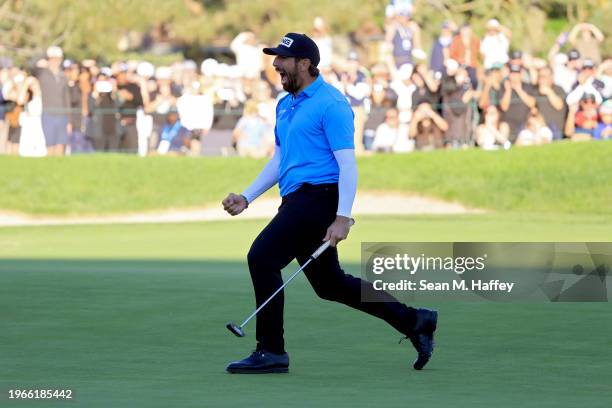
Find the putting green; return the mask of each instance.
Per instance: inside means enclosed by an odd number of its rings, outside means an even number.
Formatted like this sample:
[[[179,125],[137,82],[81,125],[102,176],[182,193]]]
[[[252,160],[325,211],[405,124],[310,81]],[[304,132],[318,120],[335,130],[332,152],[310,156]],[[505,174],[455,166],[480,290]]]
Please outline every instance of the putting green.
[[[413,351],[408,343],[396,344],[400,336],[384,323],[340,305],[318,300],[304,279],[298,278],[286,291],[286,342],[292,359],[290,375],[256,376],[225,375],[226,362],[247,355],[254,345],[254,325],[246,326],[247,338],[237,339],[223,327],[228,320],[242,320],[253,308],[250,279],[243,260],[249,245],[264,221],[183,224],[10,228],[0,229],[0,389],[4,406],[7,388],[72,388],[75,393],[75,404],[49,402],[49,406],[118,407],[195,407],[276,406],[367,407],[371,406],[502,407],[607,407],[612,398],[610,362],[612,358],[612,308],[608,303],[522,304],[436,302],[427,305],[441,310],[435,357],[423,372],[412,371]],[[360,218],[348,241],[340,245],[346,271],[359,274],[359,242],[380,240],[413,241],[474,240],[585,240],[610,241],[611,222],[607,217],[488,215],[484,216],[377,218]],[[44,405],[20,401],[15,407]]]

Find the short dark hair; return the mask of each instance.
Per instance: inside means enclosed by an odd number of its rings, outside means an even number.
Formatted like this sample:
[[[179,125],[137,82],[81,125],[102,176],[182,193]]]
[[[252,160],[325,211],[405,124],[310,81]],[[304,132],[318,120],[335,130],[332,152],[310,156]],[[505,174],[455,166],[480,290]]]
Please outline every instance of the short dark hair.
[[[319,75],[320,71],[318,68],[311,63],[308,69],[308,73],[313,77],[317,77]]]
[[[299,58],[299,57],[295,59],[298,60],[302,60],[300,59],[308,60],[310,63],[308,70],[309,75],[316,78],[319,75],[320,71],[312,62],[309,58]]]

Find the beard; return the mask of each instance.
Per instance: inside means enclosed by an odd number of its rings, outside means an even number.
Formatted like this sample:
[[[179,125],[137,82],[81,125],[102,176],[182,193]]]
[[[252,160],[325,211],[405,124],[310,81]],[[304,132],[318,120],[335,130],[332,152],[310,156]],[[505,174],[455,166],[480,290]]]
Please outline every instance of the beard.
[[[297,67],[292,71],[279,71],[279,74],[281,74],[281,83],[284,90],[290,93],[295,94],[299,90],[300,86],[298,82],[298,78]]]

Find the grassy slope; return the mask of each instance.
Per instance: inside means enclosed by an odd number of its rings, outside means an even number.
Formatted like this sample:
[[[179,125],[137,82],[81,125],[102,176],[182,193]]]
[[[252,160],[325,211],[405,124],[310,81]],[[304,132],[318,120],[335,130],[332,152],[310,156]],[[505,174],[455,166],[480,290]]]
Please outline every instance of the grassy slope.
[[[360,159],[360,188],[370,190],[391,190],[415,192],[458,201],[473,206],[504,211],[612,214],[612,190],[608,178],[612,171],[612,143],[603,143],[561,144],[497,152],[469,151],[442,151],[404,155],[382,155]],[[228,191],[239,191],[251,181],[265,162],[236,158],[205,158],[201,159],[156,157],[143,159],[135,157],[111,155],[95,155],[62,158],[26,159],[0,156],[0,167],[3,175],[0,184],[0,208],[34,214],[86,214],[128,212],[157,209],[195,207],[218,202]]]
[[[529,407],[605,407],[612,397],[609,384],[612,343],[612,311],[609,304],[517,304],[440,302],[426,305],[440,309],[441,318],[435,358],[424,372],[415,372],[409,367],[414,354],[408,344],[397,345],[398,335],[383,323],[337,304],[318,301],[302,276],[287,289],[286,340],[292,359],[292,373],[287,376],[228,376],[222,371],[228,360],[245,355],[253,345],[254,325],[246,327],[248,338],[238,340],[225,330],[224,323],[244,317],[252,308],[252,291],[243,259],[250,242],[263,225],[261,221],[161,225],[7,228],[0,231],[0,391],[10,387],[65,386],[75,389],[78,407],[228,407],[313,406],[330,407],[412,406]],[[359,242],[363,240],[461,240],[496,239],[503,240],[602,239],[609,237],[610,221],[601,217],[566,218],[485,215],[480,217],[363,218],[340,250],[347,272],[359,274]],[[40,406],[21,402],[13,406]]]
[[[267,222],[263,220],[242,220],[235,221],[174,224],[106,225],[0,228],[0,258],[35,259],[174,259],[186,260],[209,259],[233,261],[244,257],[252,241]],[[603,242],[612,241],[612,217],[608,216],[491,214],[487,215],[394,217],[359,217],[347,241],[343,242],[340,248],[342,259],[358,263],[361,241],[404,241],[427,242],[480,241],[491,242],[516,241],[553,242],[560,241],[577,242],[586,241]]]

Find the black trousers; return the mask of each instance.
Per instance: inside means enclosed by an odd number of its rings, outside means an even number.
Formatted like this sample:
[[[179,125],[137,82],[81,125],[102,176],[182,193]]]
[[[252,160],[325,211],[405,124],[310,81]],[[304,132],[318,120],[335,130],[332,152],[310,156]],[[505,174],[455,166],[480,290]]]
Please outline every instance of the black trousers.
[[[338,189],[336,184],[316,185],[303,184],[298,190],[283,197],[278,213],[256,238],[248,254],[248,263],[255,292],[257,306],[261,305],[272,293],[282,285],[281,270],[295,258],[302,265],[315,250],[321,245],[327,229],[335,220],[338,202]],[[399,302],[388,293],[374,290],[371,283],[344,273],[339,263],[337,249],[330,246],[325,252],[304,269],[304,273],[318,296],[323,299],[342,303],[384,320],[404,335],[409,333],[415,323],[415,310]],[[284,295],[282,291],[257,314],[256,337],[259,346],[271,352],[284,353],[283,319]],[[361,302],[362,294],[369,299],[376,299],[376,302]]]

